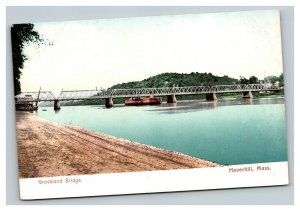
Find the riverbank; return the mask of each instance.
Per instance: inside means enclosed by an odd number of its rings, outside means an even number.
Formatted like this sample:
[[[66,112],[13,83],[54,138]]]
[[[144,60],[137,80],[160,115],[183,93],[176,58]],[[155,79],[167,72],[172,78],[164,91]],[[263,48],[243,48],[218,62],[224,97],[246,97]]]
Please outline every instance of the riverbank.
[[[20,178],[44,177],[74,175],[107,173],[128,172],[157,170],[178,169],[198,168],[219,166],[218,164],[192,157],[179,153],[153,147],[100,133],[90,131],[79,127],[59,124],[42,119],[28,112],[24,112],[16,111],[16,120],[18,143],[18,151],[19,173]]]

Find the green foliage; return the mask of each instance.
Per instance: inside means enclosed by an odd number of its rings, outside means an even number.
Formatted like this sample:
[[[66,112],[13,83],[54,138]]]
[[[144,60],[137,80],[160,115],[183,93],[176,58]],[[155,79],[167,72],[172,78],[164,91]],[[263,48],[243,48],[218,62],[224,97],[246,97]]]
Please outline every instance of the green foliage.
[[[284,79],[283,74],[282,72],[278,78],[279,82],[279,84],[282,88],[284,85]]]
[[[242,84],[249,84],[249,80],[242,76],[240,76],[240,78],[239,83]]]
[[[13,63],[14,86],[14,94],[16,95],[20,93],[21,91],[20,81],[20,77],[22,73],[21,70],[24,66],[24,62],[28,59],[24,53],[24,48],[26,44],[33,43],[37,44],[38,46],[42,43],[45,43],[45,40],[41,38],[41,37],[38,32],[34,30],[34,25],[32,24],[15,24],[17,25],[12,25],[11,30],[12,51]]]
[[[279,77],[275,76],[272,75],[272,76],[265,77],[264,81],[268,83],[274,83],[278,81],[279,81]]]
[[[257,92],[252,92],[254,98],[269,98],[280,97],[284,97],[284,89],[280,89],[279,91],[273,92],[265,92],[261,93]]]
[[[248,79],[244,78],[246,77],[240,76],[240,78],[239,83],[242,84],[259,84],[259,81],[257,77],[255,76],[248,77],[250,78]]]
[[[252,84],[258,84],[259,82],[258,78],[255,76],[251,76],[249,79],[249,83]]]
[[[204,73],[192,72],[191,74],[181,73],[165,73],[150,77],[141,81],[138,81],[118,84],[111,87],[111,89],[121,89],[140,88],[144,88],[165,87],[173,87],[196,86],[202,86],[223,85],[234,84],[238,83],[238,80],[227,76],[226,75],[222,77],[216,76],[210,73]]]
[[[279,82],[279,86],[282,87],[284,86],[284,77],[282,72],[278,77],[276,76],[272,76],[274,75],[266,77],[265,77],[264,81],[267,83],[274,83]]]
[[[267,83],[273,83],[271,84],[278,82],[279,82],[279,86],[282,87],[284,87],[284,82],[283,73],[281,73],[278,77],[273,75],[271,75],[267,77],[264,78],[264,81]]]

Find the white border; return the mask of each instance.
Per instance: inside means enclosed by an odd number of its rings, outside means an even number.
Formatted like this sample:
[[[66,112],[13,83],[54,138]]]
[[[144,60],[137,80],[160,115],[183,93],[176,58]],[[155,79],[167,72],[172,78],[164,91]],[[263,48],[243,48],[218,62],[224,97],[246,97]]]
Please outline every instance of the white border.
[[[121,173],[70,176],[50,177],[37,178],[20,179],[20,198],[24,200],[54,198],[77,197],[87,196],[110,195],[158,192],[185,191],[192,190],[202,190],[226,188],[252,187],[261,186],[288,185],[288,162],[275,162],[273,163],[265,163],[227,166],[221,167],[202,168],[179,170],[172,170],[150,171]]]

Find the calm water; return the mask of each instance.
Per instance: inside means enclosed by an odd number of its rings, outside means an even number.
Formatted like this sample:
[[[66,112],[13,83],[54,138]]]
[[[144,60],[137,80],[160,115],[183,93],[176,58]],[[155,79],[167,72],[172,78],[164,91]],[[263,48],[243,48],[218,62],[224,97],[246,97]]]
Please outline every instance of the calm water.
[[[102,106],[62,106],[62,109],[56,113],[52,107],[39,108],[37,115],[43,118],[56,122],[72,125],[76,125],[90,130],[104,133],[169,150],[181,152],[185,154],[223,164],[239,164],[282,161],[287,161],[287,156],[285,126],[285,112],[284,99],[262,99],[242,100],[219,100],[214,103],[210,102],[198,101],[179,102],[175,105],[165,103],[159,106],[127,107],[119,105],[111,109],[107,109]]]

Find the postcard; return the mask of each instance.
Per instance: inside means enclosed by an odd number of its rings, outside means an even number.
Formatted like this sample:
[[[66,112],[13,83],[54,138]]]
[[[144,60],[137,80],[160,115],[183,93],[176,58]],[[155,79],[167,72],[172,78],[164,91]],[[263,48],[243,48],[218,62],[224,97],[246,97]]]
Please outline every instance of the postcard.
[[[284,82],[284,75],[281,44],[280,11],[275,10],[142,17],[38,23],[19,23],[11,26],[13,64],[20,194],[21,200],[161,192],[285,185],[289,184],[286,136]]]

